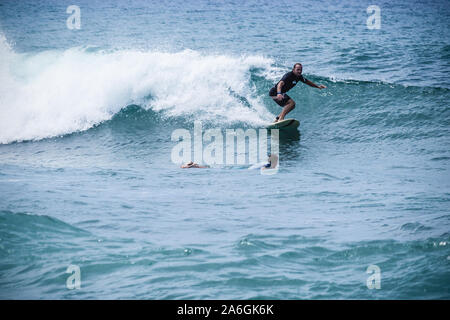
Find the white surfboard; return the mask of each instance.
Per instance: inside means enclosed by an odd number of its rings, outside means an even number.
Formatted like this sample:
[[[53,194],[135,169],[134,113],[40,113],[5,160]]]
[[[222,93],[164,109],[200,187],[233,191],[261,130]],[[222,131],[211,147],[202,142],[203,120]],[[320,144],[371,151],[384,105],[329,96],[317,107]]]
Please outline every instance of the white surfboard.
[[[287,129],[296,129],[300,124],[301,123],[297,120],[292,118],[288,119],[285,119],[281,121],[275,122],[277,123],[272,123],[267,126],[266,125],[266,129],[278,129],[282,130]]]

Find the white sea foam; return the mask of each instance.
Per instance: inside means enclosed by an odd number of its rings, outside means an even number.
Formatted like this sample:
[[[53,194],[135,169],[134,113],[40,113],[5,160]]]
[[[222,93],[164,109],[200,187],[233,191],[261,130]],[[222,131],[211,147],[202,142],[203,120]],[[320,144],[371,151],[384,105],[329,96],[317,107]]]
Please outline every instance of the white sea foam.
[[[63,51],[49,51],[33,54],[18,54],[9,46],[4,36],[0,35],[0,117],[0,143],[47,138],[84,130],[109,119],[127,105],[138,104],[145,108],[164,112],[168,116],[181,116],[195,114],[197,120],[218,120],[227,122],[244,121],[253,124],[262,124],[273,117],[262,102],[250,80],[250,68],[262,69],[262,75],[271,72],[273,60],[259,56],[247,56],[235,57],[223,55],[206,55],[189,49],[177,53],[122,50],[112,52],[87,50],[83,48],[74,48]]]

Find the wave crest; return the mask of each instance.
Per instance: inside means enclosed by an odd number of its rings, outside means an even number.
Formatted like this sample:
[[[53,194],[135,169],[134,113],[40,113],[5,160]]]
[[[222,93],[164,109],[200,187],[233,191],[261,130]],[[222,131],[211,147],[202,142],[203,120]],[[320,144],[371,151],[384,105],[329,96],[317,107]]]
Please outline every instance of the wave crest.
[[[0,104],[0,143],[8,143],[27,140],[36,140],[86,130],[104,121],[109,120],[123,108],[132,104],[156,111],[162,111],[168,116],[181,116],[195,114],[196,119],[213,121],[218,118],[222,122],[246,121],[255,124],[261,123],[273,117],[264,106],[251,81],[251,70],[255,68],[269,74],[273,60],[259,56],[248,56],[234,57],[223,55],[205,55],[192,50],[186,50],[174,53],[166,52],[145,52],[133,50],[119,50],[110,52],[85,48],[73,48],[63,51],[49,51],[33,54],[15,54],[3,36],[0,40],[0,51],[4,58],[0,64],[1,75]]]

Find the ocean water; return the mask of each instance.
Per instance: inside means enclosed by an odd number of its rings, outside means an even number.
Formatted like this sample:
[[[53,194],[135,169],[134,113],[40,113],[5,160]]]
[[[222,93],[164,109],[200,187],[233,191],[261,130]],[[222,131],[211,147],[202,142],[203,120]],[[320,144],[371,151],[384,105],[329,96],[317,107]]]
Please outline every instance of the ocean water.
[[[423,1],[204,1],[4,1],[0,2],[0,293],[1,299],[450,299],[450,0]],[[297,103],[290,115],[301,121],[298,134],[279,136],[279,172],[270,176],[248,169],[252,164],[213,164],[209,169],[180,169],[170,156],[176,143],[170,137],[177,128],[192,131],[197,120],[206,128],[259,129],[281,112],[267,92],[295,62],[302,62],[305,77],[328,88],[320,91],[300,83],[288,93]],[[80,29],[68,29],[69,5],[80,7]],[[370,29],[367,24],[371,4],[380,7],[380,29]],[[73,288],[75,277],[79,276],[80,286]]]

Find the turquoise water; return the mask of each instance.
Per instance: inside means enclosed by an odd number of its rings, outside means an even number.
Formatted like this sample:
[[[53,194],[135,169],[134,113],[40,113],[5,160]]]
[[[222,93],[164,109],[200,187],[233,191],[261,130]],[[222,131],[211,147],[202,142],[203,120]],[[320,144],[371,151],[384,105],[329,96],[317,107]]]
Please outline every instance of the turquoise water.
[[[100,1],[1,1],[0,6],[0,265],[0,299],[450,299],[450,273],[450,139],[450,37],[450,2],[372,1],[131,1],[108,2]],[[258,129],[281,111],[266,93],[295,62],[303,63],[305,77],[328,88],[322,91],[300,84],[288,93],[298,103],[290,115],[300,120],[299,135],[280,136],[280,170],[275,175],[263,175],[245,165],[212,165],[210,169],[183,170],[171,160],[172,134],[177,128],[193,131],[194,121],[199,119],[205,128]],[[81,30],[67,29],[67,6],[74,4],[81,8]],[[377,4],[381,10],[381,29],[368,29],[366,8]],[[81,288],[71,290],[67,287],[69,265],[80,267]],[[371,264],[380,267],[380,289],[370,289],[366,286]]]

